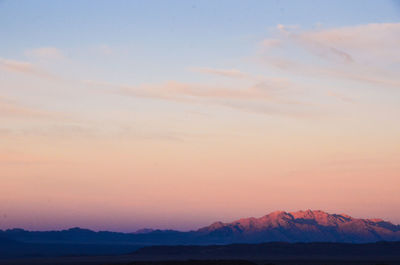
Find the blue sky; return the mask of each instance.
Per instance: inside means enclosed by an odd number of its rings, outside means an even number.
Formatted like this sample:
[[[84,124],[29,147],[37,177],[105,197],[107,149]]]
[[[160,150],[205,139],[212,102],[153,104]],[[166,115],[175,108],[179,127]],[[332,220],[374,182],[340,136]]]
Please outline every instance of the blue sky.
[[[399,20],[399,4],[394,1],[338,1],[333,5],[325,1],[115,1],[24,1],[1,1],[0,6],[0,31],[3,37],[0,46],[1,56],[24,60],[24,50],[47,46],[53,46],[63,50],[73,60],[81,62],[85,67],[98,70],[99,74],[118,68],[118,73],[109,78],[132,82],[180,78],[188,67],[205,66],[212,66],[217,68],[236,67],[243,64],[242,60],[256,51],[258,42],[267,37],[277,24],[290,25],[299,25],[305,29],[313,29],[319,24],[326,28],[372,23],[394,22]],[[87,51],[102,45],[118,51],[114,58],[97,58]],[[86,69],[78,69],[84,73]]]

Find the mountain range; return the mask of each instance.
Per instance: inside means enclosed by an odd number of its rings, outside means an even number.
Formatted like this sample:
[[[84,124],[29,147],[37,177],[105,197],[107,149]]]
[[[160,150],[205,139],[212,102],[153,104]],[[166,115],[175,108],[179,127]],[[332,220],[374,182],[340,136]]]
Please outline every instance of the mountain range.
[[[278,242],[327,242],[360,243],[383,241],[400,241],[400,226],[380,219],[364,219],[354,218],[345,214],[330,214],[323,211],[306,210],[293,212],[276,211],[259,218],[244,218],[229,223],[217,222],[197,230],[185,232],[170,230],[162,230],[142,229],[135,233],[122,233],[103,231],[97,232],[86,229],[76,228],[59,231],[28,231],[21,229],[0,230],[0,239],[26,243],[79,243],[102,244],[125,244],[141,246],[152,245],[175,245],[179,244],[186,245],[195,244],[199,245],[216,244],[247,243]]]
[[[205,235],[216,240],[223,240],[226,242],[235,242],[254,243],[275,241],[296,242],[349,242],[358,243],[365,242],[388,241],[400,240],[400,226],[385,221],[381,219],[358,219],[345,214],[329,214],[323,211],[316,211],[309,210],[305,211],[292,212],[276,211],[259,218],[245,218],[229,223],[217,222],[207,227],[198,230],[197,232]]]

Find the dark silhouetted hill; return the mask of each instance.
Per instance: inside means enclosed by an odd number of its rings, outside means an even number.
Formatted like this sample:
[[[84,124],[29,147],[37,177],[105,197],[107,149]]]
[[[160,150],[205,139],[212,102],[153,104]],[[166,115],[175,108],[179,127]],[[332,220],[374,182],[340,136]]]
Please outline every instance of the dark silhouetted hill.
[[[324,242],[318,243],[294,243],[272,242],[273,243],[253,244],[241,244],[221,245],[199,246],[159,246],[145,247],[138,250],[132,254],[133,258],[140,260],[146,259],[153,260],[195,259],[244,259],[257,260],[280,259],[314,259],[373,260],[385,259],[390,260],[400,260],[400,242],[382,242],[363,244],[335,243],[328,243]]]

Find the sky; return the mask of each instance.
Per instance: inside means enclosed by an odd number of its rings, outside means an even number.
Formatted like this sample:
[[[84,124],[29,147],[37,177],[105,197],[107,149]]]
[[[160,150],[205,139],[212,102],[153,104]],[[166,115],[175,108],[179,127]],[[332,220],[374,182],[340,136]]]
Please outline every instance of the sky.
[[[400,225],[400,51],[400,1],[184,1],[16,1],[2,0],[0,8],[0,229],[19,227],[31,230],[63,229],[77,226],[91,229],[131,232],[144,227],[185,230],[195,229],[217,221],[232,221],[241,217],[261,216],[276,210],[294,211],[305,209],[324,210],[330,213],[345,213],[358,218],[381,218]]]

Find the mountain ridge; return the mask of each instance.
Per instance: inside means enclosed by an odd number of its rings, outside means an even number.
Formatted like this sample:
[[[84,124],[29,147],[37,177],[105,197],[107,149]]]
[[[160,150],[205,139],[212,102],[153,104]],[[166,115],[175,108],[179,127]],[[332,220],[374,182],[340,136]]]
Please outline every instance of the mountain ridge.
[[[400,226],[378,219],[368,219],[354,218],[345,214],[332,214],[319,210],[308,210],[294,212],[276,211],[258,218],[253,217],[240,219],[229,223],[216,222],[197,231],[207,234],[213,234],[222,238],[232,238],[231,242],[258,243],[265,242],[265,238],[269,241],[304,242],[321,241],[344,242],[373,242],[385,240],[391,241],[400,239]]]
[[[87,229],[77,228],[77,227],[59,231],[28,231],[21,229],[0,230],[0,236],[23,242],[62,242],[99,243],[124,243],[146,245],[164,244],[168,245],[179,244],[217,244],[278,242],[331,242],[364,243],[382,241],[400,241],[400,225],[396,225],[378,218],[368,219],[355,218],[345,214],[332,214],[319,210],[306,210],[294,212],[276,211],[258,218],[252,217],[239,219],[232,222],[215,222],[210,225],[192,231],[184,232],[174,230],[144,229],[131,233],[124,233],[104,231],[97,232]]]

